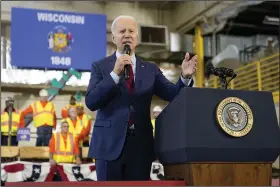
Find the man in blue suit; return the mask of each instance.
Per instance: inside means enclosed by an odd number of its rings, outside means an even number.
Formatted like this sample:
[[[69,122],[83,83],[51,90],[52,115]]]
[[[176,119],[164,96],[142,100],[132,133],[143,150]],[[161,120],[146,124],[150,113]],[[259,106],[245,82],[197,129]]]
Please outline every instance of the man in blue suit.
[[[178,93],[183,86],[192,86],[193,82],[192,77],[196,70],[196,65],[197,55],[190,59],[188,52],[182,63],[182,71],[181,76],[176,84],[171,83],[162,73],[156,64],[143,61],[134,54],[138,41],[138,26],[134,18],[127,16],[118,16],[112,24],[112,39],[118,49],[113,55],[97,61],[92,64],[91,76],[85,98],[86,106],[92,111],[97,111],[88,157],[96,159],[96,165],[97,177],[98,181],[137,180],[150,180],[150,171],[152,163],[155,158],[154,151],[153,129],[151,124],[150,111],[152,96],[156,95],[167,101],[171,101]],[[124,79],[124,65],[129,65],[130,69],[129,80]],[[123,54],[124,49],[124,45],[129,45],[131,49],[130,55]]]

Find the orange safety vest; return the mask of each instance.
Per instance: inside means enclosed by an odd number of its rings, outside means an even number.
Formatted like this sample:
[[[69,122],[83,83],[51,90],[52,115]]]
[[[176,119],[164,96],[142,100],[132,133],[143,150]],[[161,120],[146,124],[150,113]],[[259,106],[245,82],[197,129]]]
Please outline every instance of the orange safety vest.
[[[73,134],[75,137],[75,138],[79,136],[82,131],[83,128],[85,128],[82,123],[82,121],[77,118],[76,126],[74,128],[74,125],[70,117],[66,118],[67,123],[68,121],[69,127],[69,132]],[[79,142],[79,146],[82,146],[83,142],[82,140],[80,141]]]
[[[53,103],[49,102],[43,107],[40,101],[36,101],[30,106],[32,106],[33,114],[33,121],[36,128],[37,128],[45,124],[50,125],[48,126],[53,126],[54,124],[54,114],[53,114],[55,110],[55,105],[54,107]]]
[[[53,134],[55,142],[55,151],[53,154],[53,158],[56,162],[57,163],[73,163],[76,161],[74,151],[74,137],[72,133],[68,133],[67,135],[66,146],[64,140],[61,133],[56,133],[54,134]]]
[[[91,119],[91,116],[87,115],[88,114],[83,114],[83,116],[81,120],[80,121],[80,122],[84,128],[87,128],[88,124],[88,123]]]
[[[12,136],[16,136],[17,134],[18,128],[20,121],[21,111],[15,111],[17,112],[12,112],[12,116],[11,131]],[[2,112],[1,117],[1,129],[2,135],[8,136],[9,128],[9,116],[8,112]]]
[[[69,104],[67,105],[63,108],[62,107],[61,114],[63,118],[69,117],[69,116],[68,112],[70,108],[75,108],[77,105],[78,104],[72,105]],[[64,110],[66,112],[64,115]],[[65,115],[67,116],[64,116]]]
[[[87,115],[88,114],[83,114],[82,120],[80,120],[82,125],[85,127],[83,128],[87,128],[88,124],[88,123],[91,119],[91,116]],[[89,140],[89,138],[87,137],[85,137],[84,140]]]

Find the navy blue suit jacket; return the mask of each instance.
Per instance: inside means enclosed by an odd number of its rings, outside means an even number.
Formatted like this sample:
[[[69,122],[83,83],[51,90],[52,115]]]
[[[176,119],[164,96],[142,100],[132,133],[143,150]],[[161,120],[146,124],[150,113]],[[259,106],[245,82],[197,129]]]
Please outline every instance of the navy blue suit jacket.
[[[171,83],[162,73],[156,64],[142,61],[140,58],[136,57],[135,87],[133,96],[130,95],[127,88],[123,77],[120,78],[119,84],[115,83],[110,74],[114,67],[116,56],[114,52],[114,54],[101,60],[97,61],[92,64],[91,76],[85,98],[86,105],[92,112],[97,110],[96,119],[93,130],[88,156],[90,158],[106,160],[114,160],[118,158],[124,145],[129,118],[130,111],[132,110],[136,132],[142,138],[141,142],[138,147],[149,146],[144,150],[148,150],[147,155],[152,157],[153,145],[153,135],[150,114],[150,109],[152,97],[154,94],[167,101],[171,101],[179,92],[181,88],[185,86],[179,77],[179,79],[176,84]],[[188,86],[192,86],[193,82]]]

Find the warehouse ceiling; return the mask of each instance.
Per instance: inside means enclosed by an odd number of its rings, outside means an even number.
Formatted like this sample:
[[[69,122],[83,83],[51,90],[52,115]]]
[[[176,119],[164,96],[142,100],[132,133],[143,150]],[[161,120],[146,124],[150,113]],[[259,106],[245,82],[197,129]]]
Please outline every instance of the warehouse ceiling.
[[[243,36],[266,35],[273,35],[278,37],[280,32],[279,26],[280,8],[280,1],[265,1],[261,3],[256,5],[251,5],[239,10],[240,12],[235,16],[228,18],[228,19],[224,27],[215,34],[231,35],[236,36]],[[183,52],[172,52],[168,58],[168,60],[173,62],[173,63],[177,64],[181,63],[181,60],[185,53]],[[189,34],[194,35],[194,28],[184,34]],[[210,57],[205,57],[204,60],[206,62],[212,58]],[[212,35],[212,33],[208,33],[203,36]]]
[[[267,1],[258,5],[252,6],[248,6],[244,11],[239,13],[236,17],[229,19],[227,23],[223,29],[218,33],[223,34],[224,34],[244,36],[248,36],[260,34],[267,35],[279,35],[279,22],[280,2],[278,1]]]
[[[240,36],[251,36],[259,34],[264,35],[272,35],[279,36],[279,27],[280,1],[265,1],[260,4],[246,7],[243,11],[239,12],[237,16],[228,19],[226,24],[223,29],[216,34],[222,34]],[[194,28],[186,33],[187,34],[194,34]]]

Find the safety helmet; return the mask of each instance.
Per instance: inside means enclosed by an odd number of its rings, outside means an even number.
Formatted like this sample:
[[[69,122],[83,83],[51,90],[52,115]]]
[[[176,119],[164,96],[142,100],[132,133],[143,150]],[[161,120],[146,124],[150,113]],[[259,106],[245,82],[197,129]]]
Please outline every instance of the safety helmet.
[[[156,106],[153,108],[153,112],[161,112],[162,110],[162,108],[160,106]]]
[[[76,107],[80,107],[84,108],[84,105],[83,104],[79,102],[79,103],[76,104]]]
[[[47,90],[46,89],[42,89],[41,91],[40,89],[39,96],[43,97],[47,97],[49,95]]]
[[[11,97],[7,97],[6,100],[6,102],[14,102],[13,98]]]

